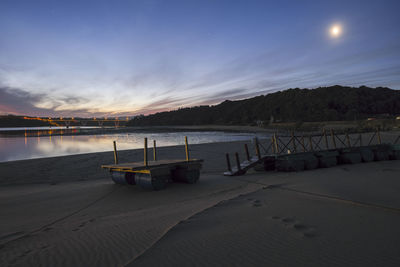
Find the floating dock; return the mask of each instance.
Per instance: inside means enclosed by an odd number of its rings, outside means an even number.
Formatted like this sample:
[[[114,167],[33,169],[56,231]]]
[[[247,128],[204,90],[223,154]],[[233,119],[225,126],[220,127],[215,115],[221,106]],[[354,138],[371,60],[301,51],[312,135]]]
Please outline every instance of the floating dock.
[[[310,136],[306,137],[302,136],[295,136],[294,131],[288,140],[284,141],[275,134],[271,137],[271,141],[269,147],[263,151],[268,153],[261,156],[257,137],[254,141],[256,153],[257,157],[250,157],[247,145],[244,146],[247,159],[241,163],[239,158],[239,154],[235,152],[235,167],[231,166],[229,155],[226,153],[227,171],[223,173],[226,176],[233,176],[244,175],[248,170],[253,168],[257,171],[263,170],[266,171],[274,170],[279,171],[296,171],[309,170],[319,168],[325,168],[334,166],[338,164],[353,164],[363,162],[367,162],[385,160],[396,160],[400,159],[400,145],[395,144],[400,140],[400,136],[391,144],[382,142],[379,129],[372,135],[367,145],[363,146],[361,133],[352,138],[348,132],[341,137],[337,135],[331,130],[331,147],[329,147],[328,137],[326,131],[319,135]],[[378,144],[371,144],[375,138]],[[321,144],[324,139],[325,144]]]
[[[118,184],[133,185],[138,185],[145,189],[159,190],[165,188],[169,182],[182,182],[192,184],[196,183],[199,179],[200,175],[200,171],[203,161],[202,159],[189,159],[189,152],[187,140],[185,136],[185,142],[186,160],[157,160],[156,153],[156,142],[154,141],[153,153],[154,159],[153,161],[148,161],[147,156],[147,138],[145,138],[144,158],[144,162],[118,163],[118,157],[115,140],[114,143],[114,156],[115,164],[102,165],[101,167],[108,170],[113,181]]]

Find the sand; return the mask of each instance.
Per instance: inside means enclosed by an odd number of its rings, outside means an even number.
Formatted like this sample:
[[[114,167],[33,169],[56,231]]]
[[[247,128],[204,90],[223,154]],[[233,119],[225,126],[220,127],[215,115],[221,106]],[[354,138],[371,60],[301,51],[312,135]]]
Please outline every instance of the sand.
[[[100,164],[112,163],[112,152],[0,163],[0,266],[230,266],[398,266],[400,262],[400,196],[400,161],[386,161],[337,166],[332,168],[295,173],[259,172],[252,171],[244,176],[236,177],[227,177],[220,175],[225,169],[224,152],[242,151],[243,142],[191,145],[191,156],[205,159],[200,181],[195,185],[172,183],[163,191],[147,191],[135,186],[114,185],[104,171],[99,168]],[[185,156],[182,147],[159,148],[159,158]],[[141,160],[142,150],[133,150],[120,152],[120,162]]]

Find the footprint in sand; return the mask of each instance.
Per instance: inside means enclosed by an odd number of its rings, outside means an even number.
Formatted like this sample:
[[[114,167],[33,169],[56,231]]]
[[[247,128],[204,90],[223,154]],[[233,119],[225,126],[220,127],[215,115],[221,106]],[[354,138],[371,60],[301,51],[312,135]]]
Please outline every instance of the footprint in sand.
[[[24,251],[21,255],[20,253],[19,258],[22,258],[29,254],[32,250],[28,250]]]
[[[294,217],[286,217],[280,220],[288,226],[291,225],[291,226],[295,231],[300,233],[305,237],[314,237],[317,235],[315,227],[309,226],[298,221],[296,221]],[[279,219],[279,217],[278,216],[274,216],[273,219]]]
[[[255,207],[259,207],[263,205],[262,204],[260,200],[257,199],[253,201],[253,205],[251,206]]]
[[[293,225],[293,227],[296,231],[300,232],[306,237],[315,237],[316,235],[316,231],[314,227],[312,227],[299,223],[297,223]]]
[[[287,223],[292,223],[296,220],[292,217],[286,217],[282,219],[282,222]]]
[[[79,229],[84,227],[89,223],[91,223],[95,221],[97,219],[93,218],[87,221],[82,222],[78,227],[72,230],[72,231],[76,231],[81,230]]]

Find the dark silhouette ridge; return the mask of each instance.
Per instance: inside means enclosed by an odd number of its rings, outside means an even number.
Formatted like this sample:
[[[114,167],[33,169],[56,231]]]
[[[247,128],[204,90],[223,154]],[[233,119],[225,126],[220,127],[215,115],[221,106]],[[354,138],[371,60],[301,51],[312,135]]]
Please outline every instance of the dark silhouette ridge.
[[[128,126],[203,125],[210,125],[214,124],[223,125],[249,125],[261,122],[265,125],[272,121],[277,122],[305,122],[351,120],[357,120],[375,116],[388,117],[393,117],[400,114],[400,91],[383,87],[371,88],[364,86],[358,87],[348,87],[336,85],[328,87],[321,87],[314,89],[290,89],[278,92],[237,101],[231,101],[227,100],[215,106],[199,106],[152,114],[147,116],[138,116],[128,122]]]

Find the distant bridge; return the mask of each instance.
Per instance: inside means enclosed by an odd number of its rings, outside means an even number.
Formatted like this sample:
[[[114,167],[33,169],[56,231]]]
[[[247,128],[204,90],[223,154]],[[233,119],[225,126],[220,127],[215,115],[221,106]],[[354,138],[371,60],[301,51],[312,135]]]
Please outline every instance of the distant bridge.
[[[67,126],[65,127],[74,126],[97,126],[101,127],[106,126],[112,126],[116,127],[125,126],[128,121],[129,121],[129,117],[124,118],[126,119],[116,118],[95,118],[97,117],[89,118],[76,118],[72,117],[68,118],[59,117],[55,118],[47,117],[49,118],[41,117],[24,117],[24,119],[31,120],[37,120],[47,122],[52,125],[57,126]]]

